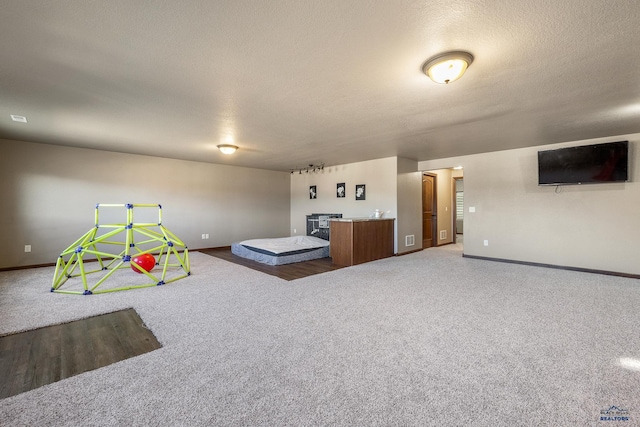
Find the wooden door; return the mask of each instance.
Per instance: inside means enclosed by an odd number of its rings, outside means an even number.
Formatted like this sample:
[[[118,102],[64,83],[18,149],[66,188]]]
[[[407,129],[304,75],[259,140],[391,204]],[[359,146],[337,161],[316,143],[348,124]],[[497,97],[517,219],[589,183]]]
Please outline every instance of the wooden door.
[[[437,242],[436,238],[437,216],[436,199],[437,201],[436,186],[436,176],[427,174],[423,174],[422,187],[422,204],[423,226],[423,249],[436,246]]]

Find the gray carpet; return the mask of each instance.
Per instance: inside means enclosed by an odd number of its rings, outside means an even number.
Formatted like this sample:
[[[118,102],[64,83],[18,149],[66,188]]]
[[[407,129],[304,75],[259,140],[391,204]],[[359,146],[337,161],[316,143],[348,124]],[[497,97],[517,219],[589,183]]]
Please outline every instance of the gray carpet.
[[[289,282],[199,253],[191,253],[192,276],[165,286],[90,296],[50,294],[53,267],[0,273],[0,335],[133,307],[161,342],[164,348],[0,401],[0,425],[130,426],[134,425],[299,426],[536,426],[639,425],[640,417],[640,280],[501,263],[463,258],[456,244],[347,268]],[[631,421],[600,421],[601,412],[614,406]]]

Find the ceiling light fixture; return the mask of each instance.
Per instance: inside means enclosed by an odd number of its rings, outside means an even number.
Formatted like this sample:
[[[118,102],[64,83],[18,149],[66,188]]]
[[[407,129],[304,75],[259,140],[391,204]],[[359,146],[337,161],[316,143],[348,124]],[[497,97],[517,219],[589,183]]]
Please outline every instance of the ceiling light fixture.
[[[474,57],[471,53],[463,51],[451,51],[436,55],[425,62],[422,67],[423,72],[429,76],[435,82],[441,84],[447,84],[460,78],[464,73],[468,67],[473,61]]]
[[[221,144],[216,147],[224,154],[229,155],[235,153],[238,148],[237,146],[229,144]]]
[[[323,172],[325,164],[321,163],[316,165],[314,164],[309,164],[308,167],[290,169],[290,174],[292,174],[296,171],[298,171],[298,174],[302,174],[303,171],[308,174],[309,173],[316,173]]]
[[[27,123],[27,119],[25,116],[15,115],[11,114],[13,115],[10,115],[11,119],[16,122]]]

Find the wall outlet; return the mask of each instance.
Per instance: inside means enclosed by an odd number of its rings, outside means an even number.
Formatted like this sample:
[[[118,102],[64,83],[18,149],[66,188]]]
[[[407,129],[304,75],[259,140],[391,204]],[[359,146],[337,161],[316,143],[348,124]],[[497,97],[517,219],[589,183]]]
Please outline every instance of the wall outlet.
[[[30,253],[31,251],[31,245],[25,245],[24,248],[24,252],[26,253]]]
[[[297,233],[297,229],[294,228],[293,231],[294,235],[295,234]]]
[[[483,246],[488,246],[489,245],[489,241],[488,240],[484,240],[483,244],[485,245]]]
[[[470,213],[474,213],[476,212],[476,208],[474,207],[469,207],[469,211]]]
[[[405,238],[405,246],[411,246],[415,245],[415,235],[406,235]]]
[[[202,239],[209,239],[209,234],[202,234]]]

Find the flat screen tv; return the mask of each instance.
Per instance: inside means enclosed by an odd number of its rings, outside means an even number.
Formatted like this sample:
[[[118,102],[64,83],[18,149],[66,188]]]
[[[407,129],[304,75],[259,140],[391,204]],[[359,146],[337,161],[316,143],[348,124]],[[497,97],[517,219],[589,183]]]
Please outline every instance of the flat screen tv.
[[[538,151],[538,167],[539,185],[560,185],[621,182],[628,181],[628,141],[613,142],[542,151]]]

